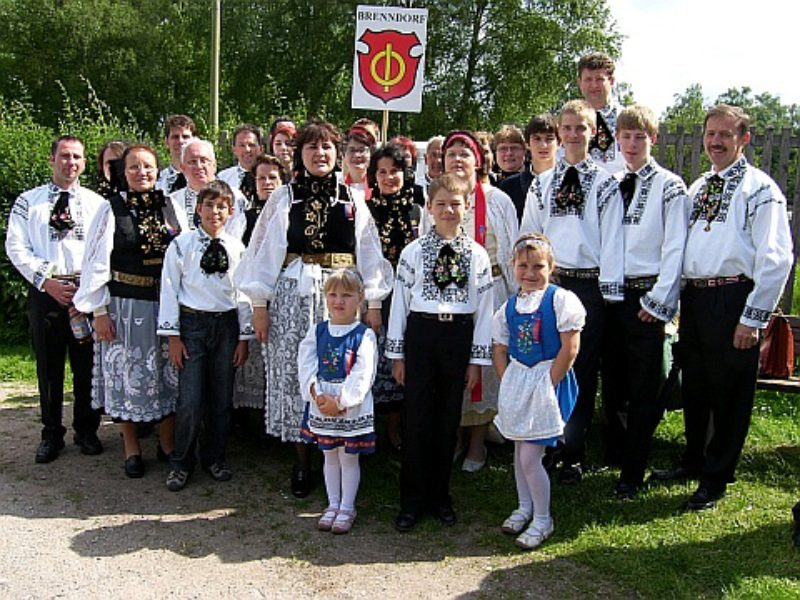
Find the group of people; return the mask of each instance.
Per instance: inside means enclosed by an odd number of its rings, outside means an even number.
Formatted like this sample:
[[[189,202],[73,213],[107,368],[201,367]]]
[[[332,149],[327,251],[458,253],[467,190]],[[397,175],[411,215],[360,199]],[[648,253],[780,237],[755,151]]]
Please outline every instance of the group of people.
[[[587,464],[586,437],[593,417],[600,369],[607,436],[603,461],[621,468],[614,495],[632,500],[644,483],[651,441],[664,409],[659,397],[666,325],[679,314],[686,447],[681,464],[651,474],[651,479],[696,479],[699,485],[685,505],[690,511],[713,507],[733,478],[747,434],[755,391],[759,338],[782,292],[794,257],[785,198],[773,180],[746,161],[743,151],[750,138],[748,116],[737,106],[717,105],[704,118],[704,146],[713,167],[687,189],[680,177],[659,165],[651,155],[659,124],[645,106],[620,107],[613,99],[614,62],[595,52],[578,62],[578,83],[584,98],[565,103],[558,115],[538,115],[523,130],[507,124],[495,134],[457,130],[429,139],[425,152],[426,176],[415,179],[416,147],[407,137],[381,141],[377,124],[360,118],[343,135],[332,124],[313,119],[298,129],[290,120],[276,119],[265,139],[259,127],[242,124],[231,135],[237,164],[218,173],[213,144],[197,138],[193,121],[182,114],[168,118],[164,132],[171,164],[159,173],[155,150],[143,144],[107,143],[98,154],[98,194],[79,184],[86,162],[82,141],[65,135],[51,146],[52,181],[18,196],[9,216],[6,253],[29,284],[29,313],[44,426],[35,461],[51,462],[65,446],[62,422],[64,359],[68,351],[74,378],[74,441],[86,455],[103,452],[97,431],[102,411],[121,425],[127,477],[145,474],[139,431],[141,423],[159,423],[158,457],[169,462],[166,486],[176,492],[186,487],[197,463],[216,481],[233,477],[224,455],[233,409],[262,412],[265,433],[295,445],[291,490],[299,498],[311,492],[311,447],[322,449],[328,505],[318,523],[319,530],[347,533],[355,523],[360,455],[376,451],[375,412],[385,411],[388,442],[401,457],[399,531],[410,531],[426,512],[448,526],[457,523],[449,485],[454,457],[466,472],[480,471],[487,459],[487,435],[512,440],[518,504],[501,526],[523,549],[535,548],[552,535],[550,476],[567,485],[580,482]]]

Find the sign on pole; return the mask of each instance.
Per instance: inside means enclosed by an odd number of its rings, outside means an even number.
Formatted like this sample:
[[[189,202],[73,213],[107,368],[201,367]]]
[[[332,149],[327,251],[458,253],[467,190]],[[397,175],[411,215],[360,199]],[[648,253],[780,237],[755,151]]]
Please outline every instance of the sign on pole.
[[[421,112],[428,11],[424,9],[412,9],[392,7],[381,7],[358,5],[356,15],[355,48],[352,93],[352,108],[405,112]]]

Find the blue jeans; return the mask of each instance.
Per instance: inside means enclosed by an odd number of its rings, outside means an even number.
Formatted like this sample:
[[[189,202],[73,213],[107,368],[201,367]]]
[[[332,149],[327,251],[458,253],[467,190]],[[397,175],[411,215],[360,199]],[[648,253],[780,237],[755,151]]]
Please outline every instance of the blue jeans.
[[[176,411],[176,445],[172,460],[172,468],[192,472],[196,462],[196,447],[202,430],[200,444],[200,462],[205,466],[224,460],[226,443],[230,422],[234,376],[233,356],[238,340],[239,327],[236,310],[220,313],[188,312],[182,309],[180,317],[180,336],[188,354],[179,376],[179,393]]]

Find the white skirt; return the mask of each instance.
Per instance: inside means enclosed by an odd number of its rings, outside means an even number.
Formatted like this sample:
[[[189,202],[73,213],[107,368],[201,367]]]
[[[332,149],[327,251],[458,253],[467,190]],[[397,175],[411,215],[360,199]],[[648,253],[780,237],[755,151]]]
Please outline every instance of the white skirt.
[[[512,359],[509,364],[500,383],[498,413],[494,421],[499,432],[509,440],[538,440],[562,436],[565,424],[562,417],[557,396],[550,375],[550,371],[553,361],[549,360],[538,363],[532,367],[528,367]]]

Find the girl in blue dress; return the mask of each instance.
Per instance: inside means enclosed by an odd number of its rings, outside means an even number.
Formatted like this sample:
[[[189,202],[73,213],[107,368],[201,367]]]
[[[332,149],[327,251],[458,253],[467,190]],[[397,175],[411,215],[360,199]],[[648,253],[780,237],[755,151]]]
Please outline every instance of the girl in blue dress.
[[[330,319],[311,326],[299,348],[298,371],[301,391],[307,402],[300,433],[305,441],[317,444],[324,454],[324,476],[329,503],[318,523],[318,529],[339,534],[350,532],[356,516],[355,501],[360,480],[359,454],[372,454],[375,450],[373,402],[371,389],[375,378],[377,363],[377,344],[374,332],[359,319],[359,309],[364,300],[364,284],[359,274],[354,270],[341,269],[330,275],[323,288]]]
[[[495,425],[502,434],[515,442],[514,469],[519,505],[503,523],[502,529],[505,533],[517,535],[516,544],[525,549],[536,548],[553,534],[554,527],[550,512],[550,480],[542,463],[545,447],[554,446],[563,433],[577,399],[577,384],[572,366],[579,349],[580,333],[585,321],[585,310],[576,295],[550,282],[555,262],[551,244],[545,235],[527,234],[519,238],[513,248],[513,269],[520,290],[508,299],[495,314],[493,325],[493,363],[501,380]]]

